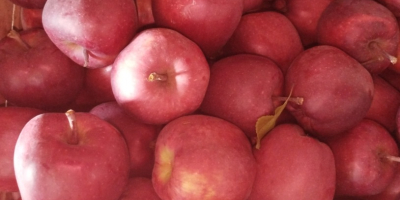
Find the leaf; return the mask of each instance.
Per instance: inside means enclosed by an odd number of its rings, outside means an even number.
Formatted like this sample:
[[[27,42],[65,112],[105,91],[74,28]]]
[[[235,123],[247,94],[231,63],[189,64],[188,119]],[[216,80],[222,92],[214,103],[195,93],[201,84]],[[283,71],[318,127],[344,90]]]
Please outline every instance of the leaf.
[[[261,140],[267,133],[275,127],[276,123],[277,120],[285,108],[292,94],[293,86],[290,91],[289,95],[283,104],[275,109],[275,111],[274,115],[266,115],[259,118],[258,119],[256,123],[256,132],[257,136],[256,149],[259,149]]]

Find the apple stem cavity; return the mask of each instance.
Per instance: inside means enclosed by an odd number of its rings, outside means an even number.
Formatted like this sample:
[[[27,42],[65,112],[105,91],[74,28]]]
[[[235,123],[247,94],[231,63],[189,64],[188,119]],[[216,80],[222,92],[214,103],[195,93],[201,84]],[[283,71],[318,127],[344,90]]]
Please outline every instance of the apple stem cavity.
[[[294,103],[298,105],[302,105],[304,101],[304,98],[302,97],[290,97],[289,100],[288,97],[279,97],[273,96],[272,99],[278,101],[286,101],[288,99],[289,103],[290,102]]]
[[[152,81],[150,82],[157,81],[167,81],[168,78],[166,74],[159,74],[155,72],[154,72],[150,74],[148,78],[148,81]]]
[[[362,63],[363,65],[368,64],[372,62],[379,61],[383,61],[381,60],[388,59],[392,64],[396,64],[397,62],[397,57],[391,55],[386,52],[381,48],[377,42],[372,42],[369,44],[369,48],[373,51],[374,51],[378,52],[381,56],[377,59],[372,60]]]
[[[84,48],[83,51],[84,61],[84,63],[83,67],[88,67],[89,63],[89,54],[86,48]]]
[[[75,145],[77,145],[79,142],[77,126],[76,122],[75,111],[71,110],[69,110],[65,113],[66,115],[71,129],[70,134],[67,140],[68,144]]]

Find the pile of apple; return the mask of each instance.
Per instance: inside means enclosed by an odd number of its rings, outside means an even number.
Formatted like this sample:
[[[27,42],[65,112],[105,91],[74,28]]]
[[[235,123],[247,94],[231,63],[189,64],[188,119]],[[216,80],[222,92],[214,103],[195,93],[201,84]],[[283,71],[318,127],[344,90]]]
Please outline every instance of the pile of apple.
[[[20,6],[21,28],[12,27],[8,35],[0,39],[0,185],[0,200],[157,200],[264,200],[400,200],[400,186],[399,146],[400,138],[400,64],[397,60],[400,55],[400,2],[390,0],[137,0],[9,0],[16,6]]]

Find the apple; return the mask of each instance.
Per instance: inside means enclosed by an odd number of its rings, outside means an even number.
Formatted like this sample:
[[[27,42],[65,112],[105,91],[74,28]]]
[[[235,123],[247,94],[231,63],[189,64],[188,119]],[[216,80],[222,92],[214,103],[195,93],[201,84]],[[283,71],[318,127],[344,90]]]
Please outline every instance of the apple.
[[[44,9],[37,9],[21,8],[20,13],[20,17],[21,25],[23,30],[26,30],[34,28],[43,28],[42,21],[42,10]]]
[[[48,1],[46,0],[10,0],[11,2],[24,8],[35,9],[42,9],[46,3]]]
[[[307,48],[317,44],[317,27],[319,19],[322,13],[332,0],[273,0],[273,8],[278,11],[284,14],[293,24],[296,28],[301,39],[303,45]]]
[[[251,191],[256,173],[256,169],[255,160],[252,154],[251,146],[245,134],[235,125],[219,118],[205,115],[188,115],[176,119],[168,123],[161,131],[157,140],[155,148],[155,165],[153,171],[152,181],[156,192],[162,200],[180,199],[237,200],[247,199]]]
[[[301,127],[296,124],[281,124],[272,129],[261,141],[260,149],[253,149],[253,153],[257,164],[257,173],[251,194],[248,200],[256,200],[265,199],[284,200],[292,199],[301,200],[323,200],[333,199],[335,192],[335,163],[332,151],[327,145],[309,136]]]
[[[137,15],[135,2],[131,0],[97,1],[85,0],[76,1],[58,0],[48,0],[43,10],[43,14],[42,21],[44,29],[56,46],[70,58],[77,63],[82,66],[90,68],[96,68],[105,67],[112,64],[118,54],[132,39],[136,33],[137,25]]]
[[[144,124],[139,122],[131,117],[115,102],[108,102],[97,105],[92,110],[91,108],[90,113],[97,116],[115,126],[121,133],[124,137],[129,151],[130,157],[130,177],[146,177],[150,178],[151,176],[154,164],[154,147],[159,131],[161,127],[153,125]]]
[[[23,200],[72,200],[97,200],[101,199],[118,200],[128,182],[129,170],[129,153],[125,142],[119,131],[109,123],[89,113],[81,113],[70,110],[65,113],[44,113],[33,118],[24,126],[16,143],[14,157],[14,167],[18,186]]]
[[[300,38],[296,29],[287,17],[277,12],[271,11],[266,11],[264,12],[259,12],[247,14],[242,17],[238,26],[229,40],[225,45],[222,51],[222,55],[232,55],[240,53],[247,53],[261,55],[269,58],[275,62],[282,70],[285,75],[287,69],[296,56],[304,50]]]
[[[150,178],[140,177],[136,177],[134,178],[130,178],[127,186],[123,194],[119,200],[161,200],[160,198],[155,191],[153,186],[152,181]]]
[[[359,124],[343,134],[331,139],[327,142],[331,149],[334,155],[336,168],[336,189],[335,193],[338,195],[357,196],[362,196],[375,195],[383,192],[393,179],[398,162],[391,161],[393,157],[397,157],[399,153],[397,144],[388,131],[382,126],[376,122],[368,119],[364,119]]]
[[[392,64],[396,63],[397,59],[392,55],[396,55],[397,48],[399,43],[399,27],[396,18],[390,10],[373,0],[333,0],[326,8],[321,15],[317,28],[317,36],[319,44],[333,45],[341,49],[359,61],[367,69],[372,73],[376,74],[381,72]]]
[[[9,103],[23,107],[32,107],[52,111],[62,109],[73,101],[77,96],[83,85],[84,77],[84,69],[76,64],[61,52],[50,40],[43,29],[37,28],[19,32],[14,32],[0,41],[0,92]]]
[[[0,129],[0,170],[0,192],[17,192],[19,191],[15,176],[13,160],[15,145],[22,129],[27,122],[32,118],[44,112],[37,109],[32,108],[20,107],[0,107],[0,122],[1,120]]]
[[[209,86],[200,108],[201,112],[224,119],[236,125],[244,131],[248,137],[252,139],[256,138],[256,132],[255,125],[259,117],[266,115],[274,114],[275,108],[283,103],[274,97],[283,96],[283,88],[284,78],[281,70],[272,60],[262,56],[249,54],[238,54],[226,57],[217,61],[211,66]]]
[[[153,124],[164,124],[180,116],[192,113],[198,109],[205,95],[209,80],[210,72],[209,66],[205,57],[198,45],[181,34],[171,29],[161,28],[153,28],[142,31],[117,57],[113,65],[111,73],[111,80],[112,90],[116,100],[123,109],[136,119],[144,123]]]
[[[297,120],[298,122],[307,132],[320,139],[340,134],[356,126],[366,115],[372,103],[374,91],[374,84],[371,74],[358,62],[343,51],[335,47],[327,45],[319,45],[306,50],[295,59],[288,70],[285,79],[285,91],[287,96],[293,90],[292,97],[299,97],[304,99],[302,104],[289,102],[286,107]]]
[[[374,120],[382,125],[391,133],[396,130],[396,120],[397,110],[400,106],[400,92],[397,90],[386,81],[382,78],[378,76],[373,76],[374,86],[374,94],[372,103],[365,117]]]
[[[228,40],[238,25],[242,15],[243,9],[243,0],[195,0],[191,1],[185,0],[153,0],[152,2],[154,19],[157,26],[171,28],[181,33],[198,44],[203,51],[207,58],[215,58],[219,51]]]

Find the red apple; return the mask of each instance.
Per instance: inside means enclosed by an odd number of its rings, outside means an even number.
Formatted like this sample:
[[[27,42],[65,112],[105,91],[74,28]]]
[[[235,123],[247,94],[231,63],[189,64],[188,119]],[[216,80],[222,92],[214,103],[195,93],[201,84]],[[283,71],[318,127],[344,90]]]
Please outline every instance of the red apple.
[[[251,145],[243,132],[236,126],[226,121],[219,118],[203,115],[191,115],[181,117],[170,122],[162,129],[157,140],[155,150],[155,164],[152,179],[153,185],[157,194],[164,200],[187,199],[228,200],[240,200],[247,199],[251,191],[256,173],[255,162],[251,149]]]
[[[0,192],[19,192],[18,187],[15,176],[13,161],[14,151],[16,143],[22,129],[29,120],[37,115],[41,114],[43,111],[36,109],[31,108],[15,107],[0,107],[0,147],[1,145],[0,152]]]
[[[262,56],[247,54],[239,54],[226,57],[214,63],[211,67],[210,80],[208,88],[200,109],[203,113],[224,119],[236,125],[244,131],[248,137],[252,139],[256,137],[256,133],[255,124],[260,116],[274,114],[275,108],[283,102],[273,98],[283,96],[283,84],[284,80],[282,72],[278,66],[274,62],[267,58]]]
[[[382,125],[391,133],[396,130],[396,120],[397,110],[400,106],[400,92],[397,90],[386,81],[382,78],[378,76],[373,76],[374,86],[374,94],[372,103],[365,117],[374,120]]]
[[[117,102],[124,109],[132,116],[140,121],[150,124],[164,124],[180,116],[192,113],[199,107],[203,99],[208,85],[210,73],[209,66],[205,57],[198,45],[174,30],[163,28],[155,28],[142,31],[118,56],[113,65],[111,76],[112,89]]]
[[[319,44],[333,45],[341,49],[353,57],[372,73],[379,73],[391,65],[389,63],[396,63],[397,59],[391,55],[395,56],[399,42],[399,27],[396,18],[390,10],[373,0],[333,0],[326,8],[321,15],[317,29],[317,35]]]
[[[293,115],[301,126],[309,133],[321,139],[325,137],[330,137],[344,132],[350,129],[359,123],[366,115],[372,103],[374,88],[373,80],[370,73],[357,61],[341,50],[333,46],[319,45],[306,50],[295,59],[289,69],[286,75],[285,80],[286,96],[293,89],[292,97],[302,97],[305,101],[301,104],[289,102],[286,107]]]
[[[106,102],[98,105],[89,111],[90,113],[95,115],[104,120],[115,126],[121,133],[124,137],[128,147],[130,155],[130,177],[146,177],[150,178],[151,176],[154,164],[154,147],[160,128],[159,126],[149,125],[138,122],[132,118],[115,102]]]
[[[0,41],[0,93],[7,99],[10,104],[14,104],[20,106],[32,107],[47,110],[58,110],[70,104],[77,96],[83,85],[84,75],[84,69],[76,64],[61,52],[50,40],[43,29],[38,28],[36,29],[27,30],[19,33],[14,32],[14,36],[10,37],[6,37]]]
[[[301,39],[302,43],[305,47],[309,47],[313,45],[317,44],[317,25],[320,17],[322,13],[328,5],[333,0],[274,0],[274,6],[273,4],[274,9],[279,11],[283,13],[293,24],[296,28],[298,32]]]
[[[112,64],[118,54],[133,38],[137,28],[137,15],[135,3],[133,0],[98,1],[84,0],[74,1],[60,0],[48,0],[43,10],[43,26],[46,32],[58,48],[74,61],[80,65],[91,68],[95,68],[104,67]]]
[[[380,193],[390,184],[393,179],[395,171],[397,169],[397,163],[392,161],[391,157],[397,157],[399,153],[397,145],[395,141],[386,129],[378,123],[368,119],[364,119],[356,126],[345,133],[329,140],[328,144],[332,150],[335,158],[336,172],[336,195],[361,196],[375,195]]]
[[[37,9],[21,8],[20,13],[20,17],[21,25],[23,30],[26,30],[34,28],[43,28],[42,21],[42,10],[44,9]]]
[[[71,110],[66,113],[47,113],[36,116],[27,123],[22,130],[15,146],[14,161],[14,165],[18,186],[23,200],[41,200],[45,199],[70,200],[97,200],[101,199],[114,200],[118,200],[128,182],[129,172],[129,153],[125,142],[119,131],[110,124],[91,114],[87,113],[75,113]]]
[[[150,178],[140,177],[136,177],[130,179],[128,184],[124,192],[119,200],[161,200],[160,198],[155,191],[152,182]]]
[[[233,33],[239,23],[243,10],[243,0],[195,0],[191,1],[185,0],[154,0],[152,1],[154,20],[155,18],[156,25],[173,29],[181,33],[199,45],[208,58],[214,58],[222,47],[228,40]]]
[[[304,50],[300,38],[296,29],[287,17],[277,12],[269,11],[264,12],[259,12],[247,14],[243,16],[237,28],[223,49],[223,55],[231,55],[241,53],[247,53],[261,55],[269,58],[275,62],[282,70],[285,75],[287,69],[296,56]]]
[[[271,199],[278,200],[287,200],[291,199],[302,200],[327,200],[333,198],[335,191],[335,162],[332,152],[327,145],[307,135],[301,127],[295,124],[284,124],[274,127],[261,141],[261,145],[260,149],[254,149],[253,153],[256,159],[257,165],[257,173],[249,200]]]

